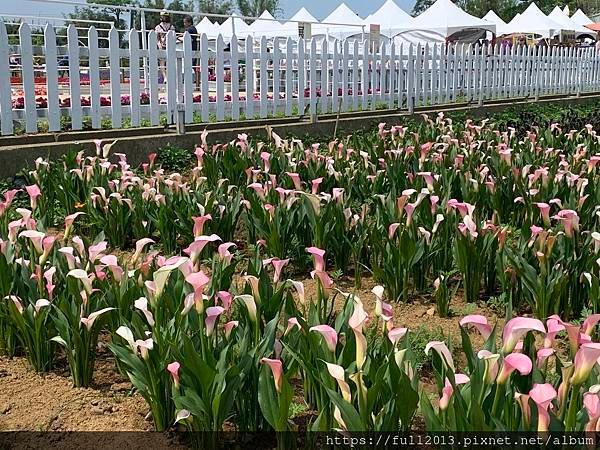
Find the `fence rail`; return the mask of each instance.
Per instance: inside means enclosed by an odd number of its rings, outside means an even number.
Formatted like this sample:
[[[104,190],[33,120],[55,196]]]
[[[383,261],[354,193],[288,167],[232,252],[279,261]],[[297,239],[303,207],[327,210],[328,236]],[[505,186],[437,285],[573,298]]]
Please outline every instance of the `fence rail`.
[[[186,123],[273,116],[293,116],[331,112],[367,110],[382,107],[412,110],[416,106],[483,101],[505,98],[539,97],[544,95],[575,94],[600,90],[600,58],[595,48],[527,47],[504,47],[488,45],[382,45],[375,51],[369,51],[369,42],[283,39],[237,40],[234,36],[227,44],[221,35],[215,42],[204,36],[166,34],[166,49],[158,49],[156,33],[149,32],[147,46],[142,46],[140,32],[132,28],[122,44],[116,29],[112,28],[102,41],[93,25],[85,37],[71,24],[63,36],[57,36],[50,23],[44,28],[43,45],[33,45],[31,27],[26,23],[20,24],[17,43],[9,43],[6,26],[0,22],[0,133],[9,136],[23,126],[26,133],[62,131],[65,116],[71,129],[152,125],[175,122],[179,113]],[[193,37],[198,39],[197,49],[193,50]]]

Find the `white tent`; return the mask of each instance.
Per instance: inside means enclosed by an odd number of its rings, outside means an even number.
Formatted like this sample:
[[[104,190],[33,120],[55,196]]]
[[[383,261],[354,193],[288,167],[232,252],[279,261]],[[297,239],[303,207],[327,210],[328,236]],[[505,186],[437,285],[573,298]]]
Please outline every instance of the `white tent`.
[[[196,29],[199,34],[206,34],[209,39],[216,39],[219,33],[219,25],[212,22],[206,16],[196,25]]]
[[[508,23],[505,32],[508,34],[520,33],[537,35],[543,38],[551,38],[559,34],[563,28],[563,26],[548,17],[539,9],[535,3],[531,3],[530,5],[521,15],[515,16],[512,21]]]
[[[350,9],[345,3],[341,3],[338,7],[323,20],[323,23],[317,24],[312,27],[312,36],[328,36],[335,39],[342,40],[354,36],[360,37],[363,32],[364,20]],[[342,25],[331,25],[331,23],[338,23]]]
[[[556,6],[552,12],[547,16],[551,19],[558,23],[562,26],[564,30],[574,31],[577,38],[578,36],[584,35],[588,35],[592,36],[593,32],[583,26],[576,23],[570,18],[557,6]]]
[[[580,9],[578,9],[573,15],[571,18],[574,22],[582,26],[584,26],[592,24],[594,22]]]
[[[250,30],[248,24],[237,15],[232,15],[219,26],[219,31],[225,39],[230,39],[233,35],[234,31],[237,38],[240,39],[244,39],[250,35]]]
[[[290,19],[282,24],[282,36],[298,38],[298,22],[304,22],[311,23],[313,28],[319,21],[304,7],[303,7],[295,13]],[[311,32],[312,34],[312,27]]]
[[[248,31],[251,36],[256,39],[260,39],[262,36],[266,36],[268,38],[278,37],[283,35],[283,26],[280,22],[276,21],[269,11],[265,10],[259,17],[256,21],[249,25]]]
[[[317,23],[318,21],[305,7],[301,7],[289,20],[305,22],[308,22]]]
[[[422,43],[447,42],[448,38],[464,42],[472,42],[485,37],[486,30],[496,34],[496,25],[471,15],[461,9],[450,0],[438,0],[420,15],[403,27],[403,31],[395,37],[396,42],[413,43]]]
[[[482,19],[492,23],[496,25],[496,35],[499,36],[506,34],[505,31],[508,24],[501,18],[491,9]]]
[[[393,0],[386,0],[386,2],[375,12],[367,17],[364,22],[367,26],[374,24],[379,24],[381,35],[392,38],[399,32],[406,28],[408,23],[412,22],[413,18],[396,4]],[[368,32],[368,28],[366,28],[366,32]]]
[[[570,16],[570,12],[569,7],[567,4],[563,9],[562,12],[568,16]]]

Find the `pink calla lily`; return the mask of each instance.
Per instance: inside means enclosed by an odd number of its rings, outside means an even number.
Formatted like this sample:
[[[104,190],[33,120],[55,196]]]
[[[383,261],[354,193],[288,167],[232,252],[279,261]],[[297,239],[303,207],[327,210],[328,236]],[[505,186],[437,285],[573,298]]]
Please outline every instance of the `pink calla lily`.
[[[306,248],[306,251],[311,254],[314,258],[314,262],[315,270],[318,271],[324,271],[325,269],[325,259],[324,261],[325,250],[320,249],[316,247],[308,247],[310,248]]]
[[[510,353],[513,351],[518,341],[522,339],[529,331],[538,331],[542,333],[546,333],[546,330],[542,322],[537,319],[521,317],[516,317],[507,322],[503,331],[503,346],[502,350],[505,354]]]
[[[330,352],[335,353],[336,345],[337,347],[338,337],[337,332],[331,327],[328,325],[318,325],[310,328],[309,331],[317,332],[321,334],[325,342],[327,347]]]
[[[224,308],[220,306],[207,307],[206,312],[205,326],[206,330],[206,336],[211,336],[214,330],[215,324],[219,316],[225,312]]]
[[[504,359],[503,366],[498,376],[497,381],[500,384],[505,384],[508,380],[511,374],[516,370],[523,376],[528,375],[531,371],[533,367],[531,359],[528,356],[521,353],[511,353],[506,355]]]
[[[529,397],[535,402],[538,412],[538,432],[547,432],[549,428],[550,418],[548,410],[551,406],[551,402],[557,397],[557,392],[551,384],[547,383],[543,384],[535,384],[529,393]]]
[[[488,339],[492,331],[492,326],[488,322],[486,317],[481,315],[467,315],[458,323],[462,326],[469,325],[473,325],[481,334],[486,341]]]
[[[90,314],[87,318],[83,317],[81,319],[81,323],[85,326],[88,331],[89,332],[92,328],[94,323],[99,317],[107,312],[114,310],[116,308],[110,307],[109,307],[97,311]]]
[[[167,365],[167,370],[171,375],[173,382],[174,385],[177,389],[179,386],[179,377],[180,363],[176,361]]]
[[[425,347],[424,352],[428,356],[431,349],[435,350],[439,355],[443,362],[444,362],[454,373],[455,369],[452,356],[450,351],[444,342],[440,341],[430,341]]]
[[[272,372],[277,393],[281,393],[282,386],[283,382],[283,371],[282,362],[277,359],[271,359],[263,357],[260,361],[262,365],[263,364],[268,365]]]
[[[442,395],[439,402],[439,406],[440,410],[444,410],[448,408],[454,390],[450,381],[446,378],[444,387],[442,390]],[[464,374],[455,374],[455,385],[457,386],[461,384],[467,384],[470,380],[468,376]]]
[[[600,343],[583,343],[580,347],[575,356],[574,363],[574,372],[570,382],[575,385],[581,385],[586,381],[595,365],[600,357]]]

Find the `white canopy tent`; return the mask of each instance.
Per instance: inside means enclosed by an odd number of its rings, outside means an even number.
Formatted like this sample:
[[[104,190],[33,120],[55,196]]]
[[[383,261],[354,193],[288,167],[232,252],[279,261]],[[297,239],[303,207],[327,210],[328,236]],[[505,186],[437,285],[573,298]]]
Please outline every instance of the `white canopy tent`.
[[[256,21],[249,25],[248,30],[250,35],[254,38],[260,39],[263,36],[270,38],[283,36],[284,26],[273,17],[269,11],[265,10]]]
[[[298,38],[298,22],[304,22],[311,23],[313,28],[319,21],[304,7],[303,7],[295,13],[290,19],[282,24],[282,36],[289,37]]]
[[[583,26],[576,23],[557,6],[556,6],[552,12],[547,16],[551,19],[563,26],[563,30],[575,31],[576,38],[583,35],[593,35],[593,32]]]
[[[506,34],[505,31],[508,24],[501,18],[491,9],[482,19],[490,22],[496,25],[496,35],[499,36]]]
[[[249,25],[237,15],[233,15],[223,22],[219,27],[219,33],[221,33],[224,39],[231,39],[235,27],[235,34],[238,39],[244,39],[249,36],[251,36]]]
[[[312,33],[313,37],[318,36],[328,36],[335,39],[341,40],[353,37],[361,37],[363,32],[364,20],[350,9],[345,3],[342,3],[322,21],[323,23],[317,24],[312,27]],[[344,25],[330,25],[330,23],[338,23]]]
[[[386,0],[386,2],[375,12],[367,17],[364,22],[368,27],[372,24],[379,24],[381,35],[392,38],[408,26],[414,19],[396,4],[393,0]],[[366,32],[368,32],[368,28],[366,28]]]
[[[446,43],[449,38],[463,42],[473,42],[485,36],[486,31],[496,34],[496,28],[495,24],[468,14],[450,0],[438,0],[420,15],[402,27],[403,31],[394,36],[397,43],[413,44],[420,43]]]
[[[219,25],[212,22],[206,16],[196,25],[196,29],[199,34],[206,34],[209,39],[216,39],[219,33]]]
[[[508,24],[505,31],[505,34],[513,34],[517,33],[532,34],[546,38],[551,38],[559,34],[563,28],[563,26],[548,17],[539,9],[535,3],[531,3],[529,7],[520,15],[516,16]]]
[[[579,9],[572,15],[571,20],[580,25],[583,26],[589,25],[593,23],[593,21],[580,9]]]

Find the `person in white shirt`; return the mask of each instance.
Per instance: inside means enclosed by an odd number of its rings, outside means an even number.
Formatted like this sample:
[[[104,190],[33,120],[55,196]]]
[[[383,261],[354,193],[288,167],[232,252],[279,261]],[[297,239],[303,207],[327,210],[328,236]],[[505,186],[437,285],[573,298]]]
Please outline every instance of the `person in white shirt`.
[[[156,26],[154,30],[157,36],[157,43],[158,49],[162,50],[166,50],[166,36],[169,31],[175,31],[175,27],[171,22],[171,18],[169,14],[166,10],[162,10],[160,14],[160,23]],[[163,83],[166,79],[166,60],[160,57],[158,62],[159,66],[159,73],[162,75]]]

